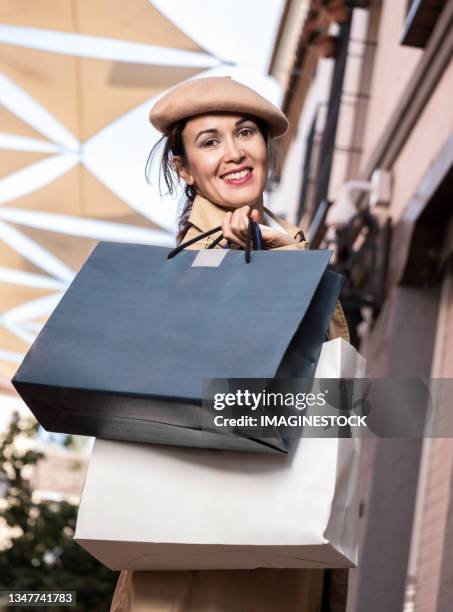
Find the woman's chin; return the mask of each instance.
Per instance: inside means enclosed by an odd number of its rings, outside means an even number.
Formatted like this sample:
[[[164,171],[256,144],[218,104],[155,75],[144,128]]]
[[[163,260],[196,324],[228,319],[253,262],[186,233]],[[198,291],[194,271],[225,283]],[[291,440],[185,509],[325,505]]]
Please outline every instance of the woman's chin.
[[[252,189],[249,189],[244,186],[243,188],[236,186],[226,190],[222,190],[222,199],[224,202],[228,202],[230,206],[237,208],[254,203],[259,202],[262,197],[262,191],[257,192],[256,188]]]

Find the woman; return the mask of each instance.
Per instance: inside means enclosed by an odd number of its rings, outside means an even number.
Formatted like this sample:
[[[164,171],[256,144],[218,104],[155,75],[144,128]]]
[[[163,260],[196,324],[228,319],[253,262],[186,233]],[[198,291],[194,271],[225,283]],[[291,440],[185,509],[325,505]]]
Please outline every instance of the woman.
[[[308,249],[300,228],[275,216],[263,206],[263,193],[268,180],[273,140],[286,131],[288,123],[283,113],[251,89],[227,77],[210,77],[187,82],[170,89],[154,106],[150,115],[151,123],[163,133],[162,169],[169,191],[173,192],[179,178],[185,182],[186,201],[181,214],[178,243],[192,242],[186,248],[203,249],[215,242],[215,248],[244,248],[250,218],[261,225],[264,249]],[[242,570],[159,572],[121,572],[112,603],[111,612],[322,612],[343,612],[346,606],[347,571],[255,569]],[[329,336],[349,339],[347,326],[339,303],[329,326]],[[198,240],[199,235],[219,226],[223,229]]]

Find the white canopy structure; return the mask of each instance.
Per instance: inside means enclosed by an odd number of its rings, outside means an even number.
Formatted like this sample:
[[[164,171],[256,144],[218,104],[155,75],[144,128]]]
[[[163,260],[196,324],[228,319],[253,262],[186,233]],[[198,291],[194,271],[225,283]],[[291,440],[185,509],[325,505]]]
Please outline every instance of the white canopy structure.
[[[3,0],[0,6],[0,380],[10,379],[28,348],[82,263],[99,239],[165,245],[173,245],[177,199],[160,196],[156,179],[152,189],[146,182],[144,172],[147,154],[159,135],[148,122],[148,113],[154,99],[167,88],[183,80],[207,74],[229,74],[261,89],[261,93],[278,103],[278,87],[255,66],[241,71],[236,59],[225,61],[205,49],[168,17],[168,2],[141,0]],[[273,0],[274,10],[278,10],[281,0]]]

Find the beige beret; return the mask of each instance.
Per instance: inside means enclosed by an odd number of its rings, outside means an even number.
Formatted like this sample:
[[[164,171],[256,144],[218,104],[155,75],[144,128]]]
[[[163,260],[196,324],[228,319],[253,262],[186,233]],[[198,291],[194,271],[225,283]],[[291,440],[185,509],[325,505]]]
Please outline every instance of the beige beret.
[[[155,103],[150,112],[150,121],[155,128],[164,134],[169,127],[177,121],[198,115],[217,111],[221,111],[249,114],[264,120],[268,126],[270,137],[282,136],[288,128],[288,120],[282,111],[252,89],[234,80],[230,77],[206,77],[183,82],[170,89]]]

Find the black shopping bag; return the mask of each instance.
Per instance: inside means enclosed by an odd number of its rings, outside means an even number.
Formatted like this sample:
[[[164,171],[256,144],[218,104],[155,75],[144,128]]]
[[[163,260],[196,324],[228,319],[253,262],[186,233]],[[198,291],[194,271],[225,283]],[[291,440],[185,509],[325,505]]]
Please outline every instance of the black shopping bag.
[[[209,431],[201,425],[203,379],[298,377],[312,376],[342,282],[340,276],[326,270],[331,253],[327,251],[253,251],[251,264],[244,263],[244,252],[237,250],[185,250],[167,261],[168,248],[118,243],[100,243],[84,264],[32,346],[12,381],[18,392],[42,425],[49,431],[95,436],[103,438],[176,445],[243,450],[288,452],[288,437],[277,431],[275,438],[262,440],[240,435]]]

